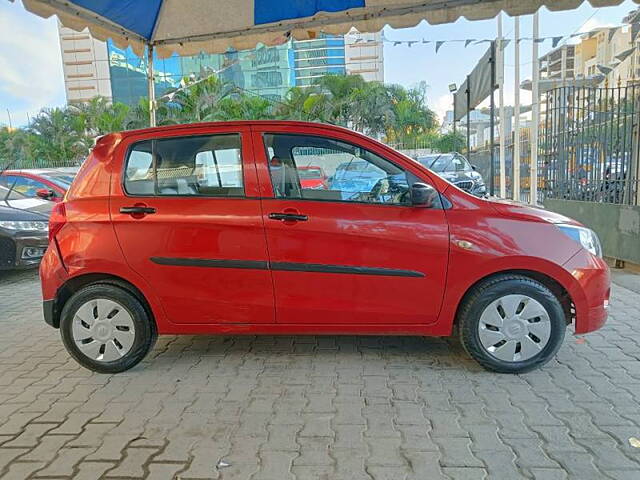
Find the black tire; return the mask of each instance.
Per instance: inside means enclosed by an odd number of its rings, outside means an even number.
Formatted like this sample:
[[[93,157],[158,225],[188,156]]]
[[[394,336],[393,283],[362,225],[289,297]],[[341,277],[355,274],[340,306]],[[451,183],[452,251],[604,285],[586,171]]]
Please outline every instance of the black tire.
[[[139,299],[129,292],[117,286],[109,284],[95,284],[84,287],[74,294],[65,304],[61,313],[60,326],[61,337],[66,349],[75,360],[85,368],[100,373],[117,373],[125,371],[137,365],[153,347],[157,338],[155,323]],[[97,361],[85,355],[77,346],[74,340],[72,331],[74,318],[78,309],[89,301],[102,298],[114,301],[124,307],[133,320],[134,327],[134,339],[130,350],[119,359],[112,361]]]
[[[493,277],[474,287],[465,297],[458,311],[457,320],[461,342],[467,353],[486,369],[492,371],[500,373],[524,373],[539,368],[550,360],[557,352],[563,342],[567,323],[562,305],[556,296],[544,285],[526,276],[506,274]],[[550,333],[548,342],[536,355],[523,361],[504,361],[492,355],[482,344],[480,340],[479,328],[480,318],[483,312],[491,303],[500,298],[511,294],[519,294],[528,296],[541,304],[548,314],[550,323]]]

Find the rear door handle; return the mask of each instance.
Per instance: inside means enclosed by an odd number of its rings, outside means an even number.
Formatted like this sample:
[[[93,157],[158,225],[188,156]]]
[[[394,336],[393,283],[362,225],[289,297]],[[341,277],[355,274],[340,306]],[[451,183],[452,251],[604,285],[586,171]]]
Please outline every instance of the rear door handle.
[[[309,216],[303,214],[283,213],[269,213],[268,217],[273,220],[288,221],[307,221]]]
[[[152,207],[138,206],[132,206],[128,207],[121,207],[120,209],[120,213],[127,214],[151,214],[156,213],[156,209]]]

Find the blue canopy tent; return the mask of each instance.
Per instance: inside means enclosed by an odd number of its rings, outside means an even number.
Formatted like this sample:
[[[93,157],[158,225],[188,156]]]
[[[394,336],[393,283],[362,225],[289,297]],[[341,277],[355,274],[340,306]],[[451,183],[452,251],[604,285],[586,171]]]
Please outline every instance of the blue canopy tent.
[[[552,10],[577,8],[585,0],[155,0],[22,0],[26,9],[43,17],[57,16],[63,25],[79,31],[88,28],[94,37],[104,41],[110,38],[121,48],[131,46],[140,57],[146,52],[151,61],[154,51],[163,58],[175,52],[185,55],[196,54],[203,51],[211,53],[224,52],[230,48],[239,49],[253,48],[257,44],[273,45],[283,43],[290,38],[301,39],[314,38],[321,33],[345,34],[354,26],[361,32],[380,31],[386,24],[395,27],[409,27],[425,20],[432,24],[451,23],[462,17],[472,20],[491,18],[502,10],[511,15],[531,14],[543,5]],[[153,83],[153,62],[148,61],[148,70],[151,123],[155,125],[155,105]],[[589,0],[594,7],[620,4],[624,0]]]

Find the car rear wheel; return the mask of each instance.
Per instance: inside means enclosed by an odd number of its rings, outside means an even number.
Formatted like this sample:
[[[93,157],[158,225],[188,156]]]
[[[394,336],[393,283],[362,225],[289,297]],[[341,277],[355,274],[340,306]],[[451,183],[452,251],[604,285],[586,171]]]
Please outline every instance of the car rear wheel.
[[[516,275],[500,275],[480,284],[465,297],[458,314],[461,341],[466,351],[486,369],[503,373],[523,373],[538,368],[548,362],[557,352],[563,341],[566,328],[566,320],[562,306],[554,294],[542,284],[527,277]]]
[[[151,318],[138,298],[121,288],[106,284],[98,284],[85,287],[77,292],[66,302],[61,315],[60,329],[63,342],[67,350],[80,364],[89,369],[101,373],[117,373],[130,369],[142,360],[154,345],[156,338],[156,333]]]

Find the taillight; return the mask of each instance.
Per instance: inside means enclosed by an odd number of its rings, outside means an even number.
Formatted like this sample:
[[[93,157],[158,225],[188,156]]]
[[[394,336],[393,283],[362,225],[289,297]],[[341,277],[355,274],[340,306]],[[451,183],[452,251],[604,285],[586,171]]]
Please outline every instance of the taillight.
[[[48,236],[49,242],[52,242],[54,238],[60,231],[66,222],[66,211],[64,202],[56,203],[51,212],[49,220],[49,229]]]

